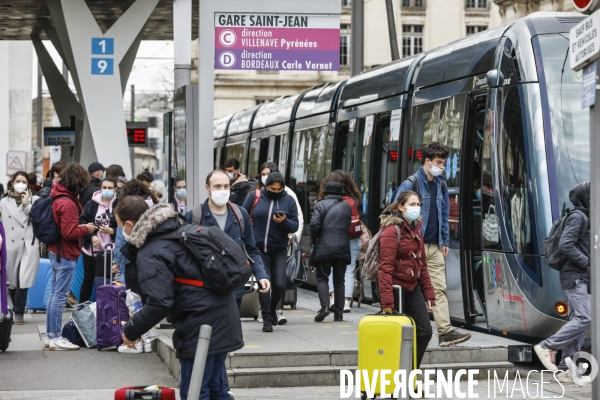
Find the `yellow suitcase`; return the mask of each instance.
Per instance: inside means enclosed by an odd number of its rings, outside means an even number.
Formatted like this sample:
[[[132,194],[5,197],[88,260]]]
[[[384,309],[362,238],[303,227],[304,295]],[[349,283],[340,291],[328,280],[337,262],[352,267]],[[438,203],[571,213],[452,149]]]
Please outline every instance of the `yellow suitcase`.
[[[392,374],[385,377],[391,382],[386,386],[386,393],[393,394],[395,388],[393,376],[397,370],[406,370],[406,381],[410,373],[416,366],[416,328],[413,319],[403,314],[386,315],[382,314],[364,316],[359,322],[358,345],[358,367],[361,372],[360,390],[363,394],[362,398],[366,399],[366,389],[363,377],[364,371],[368,371],[369,380],[373,379],[373,370],[390,370]],[[375,395],[381,395],[380,376],[379,373],[375,384]]]

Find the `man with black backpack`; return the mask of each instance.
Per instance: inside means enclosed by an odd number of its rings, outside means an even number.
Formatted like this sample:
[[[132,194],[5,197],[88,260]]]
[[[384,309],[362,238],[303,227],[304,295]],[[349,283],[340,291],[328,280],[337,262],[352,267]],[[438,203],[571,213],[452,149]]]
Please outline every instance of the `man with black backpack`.
[[[561,224],[562,228],[558,248],[559,252],[564,258],[562,267],[555,265],[552,259],[553,267],[560,270],[561,287],[566,292],[568,299],[568,314],[569,322],[553,335],[533,347],[546,369],[553,371],[561,370],[555,376],[557,380],[568,383],[573,382],[572,372],[569,368],[567,358],[571,359],[575,353],[581,350],[587,331],[591,325],[591,297],[588,291],[587,271],[590,265],[590,230],[589,223],[590,201],[590,182],[585,182],[574,186],[569,193],[570,200],[574,206],[574,210],[560,220],[556,224]],[[557,368],[555,362],[556,350],[562,350],[562,359]],[[581,377],[584,384],[589,377]],[[551,233],[555,231],[554,226]]]

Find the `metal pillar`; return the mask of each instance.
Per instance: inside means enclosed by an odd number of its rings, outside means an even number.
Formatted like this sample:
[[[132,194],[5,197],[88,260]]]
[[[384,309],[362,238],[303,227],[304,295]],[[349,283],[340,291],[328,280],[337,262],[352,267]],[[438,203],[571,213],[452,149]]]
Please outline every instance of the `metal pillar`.
[[[351,76],[354,76],[363,71],[364,67],[364,0],[352,0],[351,31]]]
[[[42,86],[42,81],[43,77],[42,70],[40,63],[38,61],[38,71],[37,94],[37,113],[36,117],[37,123],[37,146],[41,148],[43,144],[43,109]]]
[[[386,6],[388,25],[389,38],[390,42],[391,52],[392,61],[400,59],[399,53],[395,22],[394,12],[393,5],[393,0],[386,0]]]
[[[600,156],[600,104],[597,103],[600,99],[600,88],[597,75],[596,80],[596,105],[590,107],[590,131],[591,143],[590,166],[590,220],[591,224],[590,231],[590,253],[592,305],[592,354],[596,360],[600,360],[600,292],[600,251],[599,247],[600,235]],[[598,399],[600,395],[600,377],[597,377],[592,383],[592,399]]]
[[[191,84],[191,45],[192,23],[191,19],[192,11],[192,4],[191,0],[175,0],[173,3],[173,16],[174,38],[174,90],[186,85]]]

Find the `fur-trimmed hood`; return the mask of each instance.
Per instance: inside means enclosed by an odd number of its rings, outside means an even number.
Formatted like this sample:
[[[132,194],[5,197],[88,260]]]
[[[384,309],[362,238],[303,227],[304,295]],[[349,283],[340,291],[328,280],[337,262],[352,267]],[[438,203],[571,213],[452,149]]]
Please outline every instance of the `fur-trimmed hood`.
[[[176,218],[178,214],[172,204],[158,204],[151,208],[142,215],[132,230],[131,239],[131,244],[139,249],[144,245],[149,235],[154,231],[162,224],[166,222],[170,219],[173,219],[173,223],[177,224],[178,222]],[[166,231],[160,233],[168,233]]]

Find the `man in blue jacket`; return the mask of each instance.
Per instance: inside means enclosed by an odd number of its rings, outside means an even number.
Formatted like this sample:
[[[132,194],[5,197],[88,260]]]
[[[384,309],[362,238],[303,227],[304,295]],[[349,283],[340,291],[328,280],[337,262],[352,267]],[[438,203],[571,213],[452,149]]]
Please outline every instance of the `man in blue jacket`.
[[[218,226],[244,249],[251,261],[251,266],[254,275],[261,287],[260,293],[267,293],[270,289],[270,282],[264,268],[260,252],[256,246],[252,226],[247,211],[243,208],[229,202],[230,190],[230,178],[224,171],[216,170],[209,173],[206,179],[206,187],[209,197],[201,206],[186,214],[186,224],[195,223],[202,226]],[[244,295],[244,286],[235,292],[236,301],[239,309]],[[244,224],[244,231],[242,232],[240,223]],[[240,215],[243,222],[239,220]]]
[[[436,300],[436,306],[433,313],[439,336],[439,343],[441,347],[457,344],[467,340],[472,336],[454,330],[451,325],[447,295],[445,258],[449,251],[449,226],[448,222],[449,210],[449,198],[446,180],[444,173],[446,161],[449,155],[448,147],[438,142],[431,142],[422,149],[422,165],[419,170],[402,183],[398,189],[394,201],[396,201],[400,193],[408,190],[412,190],[421,196],[421,205],[422,231],[424,239],[428,271],[435,291]]]

